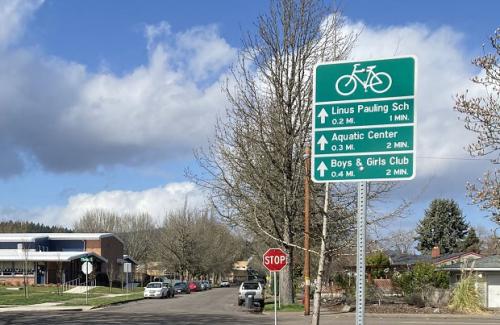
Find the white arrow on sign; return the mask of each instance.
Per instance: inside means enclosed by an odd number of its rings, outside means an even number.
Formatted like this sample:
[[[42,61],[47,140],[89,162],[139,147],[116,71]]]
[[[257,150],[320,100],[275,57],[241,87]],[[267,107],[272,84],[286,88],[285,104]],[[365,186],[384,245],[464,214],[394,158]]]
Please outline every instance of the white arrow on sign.
[[[318,116],[320,119],[320,123],[323,124],[326,122],[326,117],[328,117],[328,115],[325,109],[323,107],[322,109],[318,115]]]
[[[321,162],[317,169],[320,173],[320,177],[324,177],[325,171],[328,170],[328,169],[325,163],[323,162]]]
[[[320,145],[320,149],[321,151],[325,150],[325,145],[329,143],[328,142],[325,136],[323,134],[318,141],[318,142],[316,143]]]

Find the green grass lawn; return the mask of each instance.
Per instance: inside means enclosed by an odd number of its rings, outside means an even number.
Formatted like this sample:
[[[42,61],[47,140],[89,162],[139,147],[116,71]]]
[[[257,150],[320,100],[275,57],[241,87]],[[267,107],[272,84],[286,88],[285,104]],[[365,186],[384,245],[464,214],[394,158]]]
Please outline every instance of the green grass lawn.
[[[292,304],[288,305],[281,305],[281,308],[278,308],[278,311],[283,312],[295,312],[304,311],[304,306],[301,304]],[[274,303],[269,303],[271,304],[266,304],[264,307],[264,311],[274,311]]]
[[[124,289],[112,287],[110,292],[110,288],[105,286],[98,286],[90,291],[90,293],[95,294],[123,294],[127,293],[126,289]],[[142,287],[138,287],[133,289],[129,289],[129,293],[135,292],[139,292],[143,293],[144,292],[144,288]]]
[[[96,307],[100,307],[111,304],[130,301],[139,300],[143,299],[143,291],[134,291],[124,295],[109,297],[104,296],[106,295],[102,295],[90,294],[88,301],[88,305]],[[80,306],[85,305],[85,296],[69,300],[64,303],[65,306]],[[109,293],[109,287],[108,289],[108,295]]]
[[[25,298],[24,289],[18,290],[9,290],[5,287],[0,287],[0,305],[27,305],[44,303],[49,302],[55,302],[66,301],[70,299],[74,299],[75,297],[68,294],[60,295],[57,294],[57,287],[49,287],[39,286],[33,287],[29,286],[28,289],[28,298]]]
[[[74,294],[66,293],[62,295],[57,295],[57,287],[37,286],[28,288],[29,294],[28,298],[25,298],[23,289],[19,290],[9,290],[5,287],[0,287],[0,305],[27,305],[51,302],[62,302],[67,306],[85,305],[85,294]],[[137,300],[143,298],[143,288],[137,288],[129,291],[129,294],[126,294],[126,290],[122,290],[121,288],[112,288],[111,293],[108,287],[97,287],[89,291],[89,305],[94,306],[101,306],[113,303],[124,302],[130,300]],[[106,297],[111,294],[115,295],[119,294],[119,296]]]

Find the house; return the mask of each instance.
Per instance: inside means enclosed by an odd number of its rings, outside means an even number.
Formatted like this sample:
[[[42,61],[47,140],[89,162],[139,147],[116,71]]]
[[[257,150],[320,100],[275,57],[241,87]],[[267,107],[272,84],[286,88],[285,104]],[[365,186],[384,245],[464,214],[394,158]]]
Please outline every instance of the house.
[[[445,266],[443,269],[450,272],[450,283],[453,285],[459,282],[464,271],[465,272],[474,272],[477,276],[476,288],[479,292],[484,306],[488,308],[500,308],[500,255],[494,255],[490,256],[484,257],[470,261],[462,261]]]
[[[434,247],[430,255],[399,254],[392,252],[388,252],[391,268],[398,271],[403,271],[408,270],[418,263],[430,263],[440,267],[448,265],[459,262],[467,261],[482,258],[482,255],[474,252],[461,252],[441,255],[439,247]]]
[[[106,273],[112,273],[113,280],[118,280],[119,272],[123,258],[123,241],[111,233],[0,233],[0,283],[12,285],[23,284],[25,273],[28,284],[39,284],[60,283],[83,277],[81,269],[83,260],[92,260],[93,268],[93,274]]]

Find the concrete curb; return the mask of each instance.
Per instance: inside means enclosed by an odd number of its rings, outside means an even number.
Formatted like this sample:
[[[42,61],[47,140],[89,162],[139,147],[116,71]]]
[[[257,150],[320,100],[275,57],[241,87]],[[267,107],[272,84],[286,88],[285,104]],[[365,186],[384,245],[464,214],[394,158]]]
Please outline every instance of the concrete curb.
[[[365,313],[365,317],[372,318],[404,318],[409,316],[417,318],[436,318],[447,319],[451,318],[456,319],[466,318],[473,319],[479,319],[500,320],[500,313],[489,313],[483,314],[442,314],[426,313],[428,314],[406,313]],[[344,317],[351,317],[355,315],[355,312],[343,313],[327,311],[321,311],[321,316],[329,317],[333,316]],[[281,315],[292,315],[294,314],[303,316],[303,312],[285,312]]]
[[[79,311],[89,310],[92,308],[88,306],[71,306],[49,307],[43,307],[23,306],[18,306],[14,307],[0,308],[0,313],[5,312],[32,312],[55,311],[72,311],[70,312]]]
[[[141,297],[142,298],[138,298],[124,301],[113,302],[105,304],[94,306],[93,306],[89,309],[94,310],[101,309],[107,307],[115,305],[127,304],[125,303],[140,301],[145,299]]]

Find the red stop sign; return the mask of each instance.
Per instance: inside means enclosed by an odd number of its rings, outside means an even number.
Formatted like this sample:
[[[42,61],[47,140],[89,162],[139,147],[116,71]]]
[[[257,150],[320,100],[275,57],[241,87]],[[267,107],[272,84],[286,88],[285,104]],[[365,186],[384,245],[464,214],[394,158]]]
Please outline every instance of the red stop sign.
[[[263,258],[263,265],[270,271],[274,272],[279,271],[284,268],[287,264],[287,255],[282,249],[278,248],[270,248],[264,253]]]

